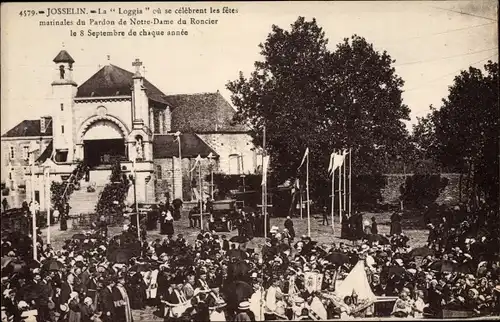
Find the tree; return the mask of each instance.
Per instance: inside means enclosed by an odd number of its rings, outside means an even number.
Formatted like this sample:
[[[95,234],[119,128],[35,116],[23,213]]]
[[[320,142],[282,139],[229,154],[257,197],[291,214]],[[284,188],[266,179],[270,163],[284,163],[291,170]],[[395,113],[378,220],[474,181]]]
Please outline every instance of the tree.
[[[436,159],[444,166],[452,167],[461,173],[467,172],[471,186],[469,190],[471,205],[476,207],[481,199],[496,208],[498,204],[498,195],[499,169],[498,156],[499,102],[498,63],[489,62],[485,65],[485,74],[479,69],[472,67],[456,76],[453,84],[449,89],[449,96],[443,100],[441,108],[432,112],[430,116],[434,125],[436,148]]]
[[[264,125],[266,129],[266,149],[271,157],[272,176],[278,183],[298,176],[297,169],[307,146],[310,151],[310,184],[312,193],[319,197],[320,192],[329,195],[324,186],[328,185],[327,170],[330,153],[334,150],[353,147],[353,170],[354,174],[379,172],[383,163],[389,158],[396,154],[408,135],[402,120],[409,119],[409,109],[402,104],[401,93],[402,79],[396,76],[391,64],[394,62],[386,52],[379,53],[363,38],[355,35],[339,44],[333,53],[327,47],[328,42],[321,27],[317,25],[316,20],[308,21],[300,16],[287,32],[274,24],[265,42],[259,45],[264,60],[255,63],[255,69],[249,78],[245,78],[241,72],[239,78],[228,83],[227,87],[232,93],[231,100],[238,109],[235,121],[248,123],[255,129],[254,143],[261,147]]]

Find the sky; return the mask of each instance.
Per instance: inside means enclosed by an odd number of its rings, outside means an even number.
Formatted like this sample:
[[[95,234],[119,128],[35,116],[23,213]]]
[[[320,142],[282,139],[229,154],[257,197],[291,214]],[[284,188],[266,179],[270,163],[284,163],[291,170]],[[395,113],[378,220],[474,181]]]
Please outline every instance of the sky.
[[[438,107],[447,94],[454,77],[462,70],[472,66],[481,69],[488,59],[498,62],[497,1],[372,1],[217,3],[149,3],[150,11],[146,12],[144,3],[103,3],[99,5],[87,3],[1,3],[1,132],[4,133],[24,119],[36,119],[51,112],[56,107],[51,101],[51,83],[56,74],[53,59],[61,49],[67,50],[75,60],[73,75],[76,82],[81,84],[108,63],[133,71],[132,63],[137,57],[143,62],[147,79],[167,94],[214,92],[218,90],[230,102],[230,93],[225,87],[228,81],[236,79],[241,71],[247,76],[254,70],[254,62],[261,59],[258,44],[264,42],[273,24],[287,30],[300,15],[309,20],[315,18],[324,31],[331,50],[345,38],[355,34],[364,37],[379,51],[386,50],[393,59],[396,73],[405,80],[403,102],[411,109],[411,122],[406,122],[409,129],[416,119],[427,114],[431,104]],[[39,27],[39,20],[88,18],[128,19],[127,15],[118,15],[117,10],[143,8],[144,13],[136,18],[152,19],[152,9],[205,8],[212,6],[221,9],[225,6],[237,9],[237,14],[182,15],[188,17],[219,19],[215,25],[186,25],[189,36],[137,37],[117,37],[95,38],[70,36],[70,30],[129,30],[130,26],[123,27],[75,26]],[[97,16],[69,15],[45,18],[20,16],[21,10],[44,10],[65,7],[86,7],[92,9],[108,10],[108,15]],[[143,26],[152,30],[180,30],[182,26],[158,26]],[[176,23],[180,15],[159,16],[163,19],[172,18]],[[109,8],[115,8],[115,13],[110,13]],[[137,32],[144,28],[136,27]]]

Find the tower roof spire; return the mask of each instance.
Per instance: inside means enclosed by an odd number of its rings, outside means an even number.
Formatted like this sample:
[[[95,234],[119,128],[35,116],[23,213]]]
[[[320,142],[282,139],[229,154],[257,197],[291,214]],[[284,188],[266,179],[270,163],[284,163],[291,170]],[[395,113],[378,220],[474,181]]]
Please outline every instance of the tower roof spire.
[[[53,60],[54,63],[71,63],[71,64],[75,62],[73,58],[71,57],[67,51],[63,49],[58,54]]]

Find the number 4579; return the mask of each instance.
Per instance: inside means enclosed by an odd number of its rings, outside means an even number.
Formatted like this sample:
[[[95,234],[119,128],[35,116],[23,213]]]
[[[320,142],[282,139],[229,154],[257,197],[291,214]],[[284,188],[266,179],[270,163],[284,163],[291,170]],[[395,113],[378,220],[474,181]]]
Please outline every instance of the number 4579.
[[[23,10],[21,11],[20,11],[19,15],[23,17],[31,16],[35,16],[36,15],[36,11],[34,10]]]

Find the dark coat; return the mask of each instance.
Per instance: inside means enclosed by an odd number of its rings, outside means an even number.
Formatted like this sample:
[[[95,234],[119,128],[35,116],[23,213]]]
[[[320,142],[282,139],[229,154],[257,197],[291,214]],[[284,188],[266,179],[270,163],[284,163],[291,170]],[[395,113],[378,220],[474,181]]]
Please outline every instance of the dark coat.
[[[295,237],[295,232],[293,222],[291,219],[286,219],[284,223],[284,227],[288,230],[291,238],[294,239]]]
[[[111,321],[114,316],[115,311],[114,306],[114,301],[112,291],[108,288],[110,287],[105,287],[100,293],[99,295],[99,299],[100,309],[102,312],[102,316],[105,317],[111,317],[107,320]]]

